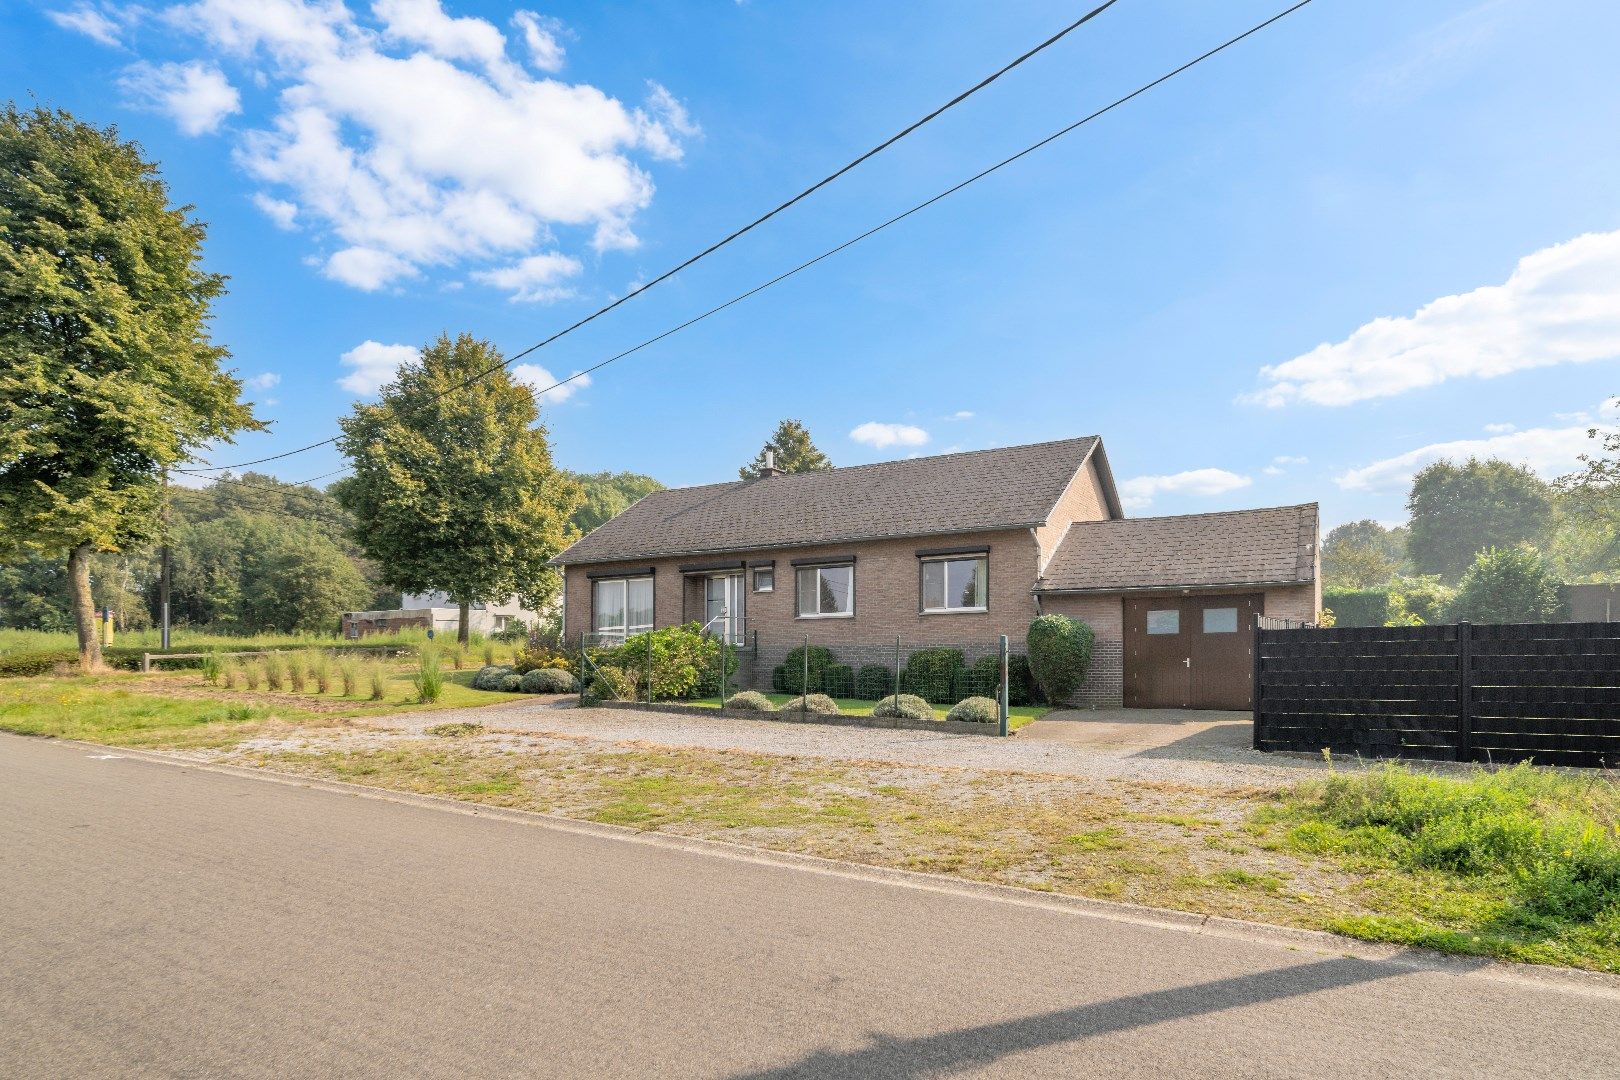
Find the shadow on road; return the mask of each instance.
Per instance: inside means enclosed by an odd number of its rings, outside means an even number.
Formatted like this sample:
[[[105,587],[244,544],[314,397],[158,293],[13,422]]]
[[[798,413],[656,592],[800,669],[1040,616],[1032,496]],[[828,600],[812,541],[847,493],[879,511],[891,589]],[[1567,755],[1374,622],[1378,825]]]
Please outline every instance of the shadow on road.
[[[1225,1010],[1360,984],[1410,973],[1410,969],[1391,964],[1348,958],[1336,959],[1137,995],[921,1037],[897,1039],[874,1034],[871,1045],[850,1051],[818,1051],[785,1066],[737,1075],[736,1080],[822,1080],[833,1077],[915,1078],[971,1066],[982,1066],[1020,1052]]]

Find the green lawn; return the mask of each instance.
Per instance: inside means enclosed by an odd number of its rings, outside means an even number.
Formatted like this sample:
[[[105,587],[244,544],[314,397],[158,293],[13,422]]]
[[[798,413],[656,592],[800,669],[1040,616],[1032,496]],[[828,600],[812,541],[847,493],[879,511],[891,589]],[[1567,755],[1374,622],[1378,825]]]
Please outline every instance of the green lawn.
[[[1051,709],[1047,706],[1014,706],[1009,709],[1009,731],[1016,731],[1044,715]],[[870,716],[877,702],[850,698],[836,698],[840,711],[846,715]],[[795,699],[795,695],[780,693],[770,693],[765,695],[778,707],[787,702]],[[720,704],[718,696],[694,700],[685,703],[698,706],[718,708]],[[944,720],[951,706],[933,706],[936,719]]]

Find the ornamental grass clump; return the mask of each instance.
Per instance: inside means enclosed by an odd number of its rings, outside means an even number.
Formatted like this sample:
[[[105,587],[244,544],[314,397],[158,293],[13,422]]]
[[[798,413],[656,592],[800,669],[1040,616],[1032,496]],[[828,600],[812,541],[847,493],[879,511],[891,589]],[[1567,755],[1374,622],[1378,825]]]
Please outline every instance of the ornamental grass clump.
[[[282,690],[284,685],[285,673],[282,660],[278,654],[273,654],[264,660],[264,671],[267,690],[278,692]]]
[[[496,665],[496,645],[491,641],[487,641],[483,643],[482,652],[485,667],[491,667]]]
[[[437,702],[442,695],[444,679],[437,650],[427,648],[420,651],[418,670],[413,679],[418,701],[423,704],[431,704]]]
[[[344,658],[338,667],[343,697],[354,697],[359,680],[359,662],[352,658]]]
[[[203,657],[201,668],[202,675],[206,683],[210,685],[217,685],[220,681],[223,668],[218,652],[210,649]]]
[[[778,711],[785,713],[796,712],[825,715],[837,715],[840,711],[837,702],[827,694],[812,693],[791,699],[778,707]]]
[[[232,689],[236,688],[245,678],[244,668],[241,662],[233,659],[224,666],[223,678],[225,686]]]
[[[380,660],[373,660],[367,667],[367,677],[370,690],[369,699],[373,701],[383,701],[386,695],[387,676],[385,667]]]
[[[912,719],[934,719],[935,715],[931,705],[921,697],[910,694],[900,694],[887,697],[879,701],[872,710],[872,715],[878,717],[890,717]]]
[[[247,689],[255,691],[259,689],[261,682],[264,678],[265,665],[262,661],[257,663],[249,664],[244,668],[244,676]]]
[[[294,692],[303,693],[306,687],[308,658],[301,654],[295,654],[287,658],[287,672],[289,685]]]
[[[328,694],[332,688],[333,670],[333,664],[331,656],[324,652],[316,654],[312,667],[312,672],[318,694]]]

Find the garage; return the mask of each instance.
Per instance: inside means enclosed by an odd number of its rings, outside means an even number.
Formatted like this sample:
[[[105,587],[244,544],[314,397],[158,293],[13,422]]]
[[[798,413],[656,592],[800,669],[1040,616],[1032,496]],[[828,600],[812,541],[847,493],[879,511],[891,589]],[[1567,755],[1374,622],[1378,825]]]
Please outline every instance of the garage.
[[[1244,709],[1252,707],[1252,629],[1265,604],[1261,593],[1126,598],[1124,612],[1124,705],[1141,708]]]

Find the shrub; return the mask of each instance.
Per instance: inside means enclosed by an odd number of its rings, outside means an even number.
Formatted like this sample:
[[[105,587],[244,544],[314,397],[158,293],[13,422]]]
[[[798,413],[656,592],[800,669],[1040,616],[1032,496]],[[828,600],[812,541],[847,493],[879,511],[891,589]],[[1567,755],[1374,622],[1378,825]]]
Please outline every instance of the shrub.
[[[587,690],[587,697],[596,700],[634,700],[635,690],[635,683],[626,672],[619,668],[609,665],[596,668]]]
[[[776,670],[781,672],[779,691],[797,695],[805,692],[806,649],[803,645],[789,651],[782,665]],[[812,688],[824,685],[826,670],[837,663],[836,658],[829,648],[813,645],[808,647],[808,668],[809,684]]]
[[[77,650],[51,650],[9,653],[0,656],[0,677],[32,677],[50,674],[60,668],[76,668],[78,664]]]
[[[202,672],[204,680],[210,685],[215,685],[219,683],[222,672],[222,664],[217,651],[211,650],[203,657]]]
[[[913,719],[934,719],[935,715],[929,703],[921,697],[909,694],[885,697],[872,709],[872,715],[879,717],[895,717]]]
[[[1092,654],[1094,637],[1092,629],[1084,622],[1057,613],[1038,616],[1031,624],[1027,636],[1031,672],[1046,701],[1055,704],[1067,699],[1085,680]]]
[[[974,696],[967,698],[953,706],[946,716],[946,720],[982,723],[995,723],[999,721],[999,704],[991,698]]]
[[[749,690],[740,692],[727,700],[727,708],[740,711],[759,712],[771,712],[776,711],[776,707],[767,696],[756,691]]]
[[[1335,625],[1341,627],[1377,627],[1386,625],[1390,619],[1390,587],[1385,585],[1368,588],[1325,587],[1323,591],[1323,605],[1333,612]]]
[[[840,710],[835,700],[826,694],[812,693],[789,700],[777,708],[781,712],[802,712],[827,715],[839,714]]]
[[[628,638],[623,644],[604,653],[601,658],[610,665],[621,669],[631,678],[633,693],[628,696],[644,700],[648,695],[648,675],[650,666],[652,700],[690,699],[704,692],[718,692],[722,644],[718,638],[705,636],[696,622],[661,629]],[[728,646],[727,673],[734,672],[736,666]]]
[[[501,680],[507,675],[514,673],[512,668],[504,666],[489,665],[480,669],[474,676],[471,683],[473,688],[488,691],[496,691],[500,689]]]
[[[537,642],[531,642],[522,650],[514,654],[512,666],[514,671],[521,675],[537,669],[569,669],[572,665],[567,655]]]
[[[515,672],[504,676],[500,679],[499,691],[506,693],[517,693],[521,692],[522,682],[522,676],[517,675]]]
[[[442,695],[444,679],[441,668],[439,655],[437,649],[425,648],[420,651],[418,670],[413,680],[419,702],[425,704],[436,703]],[[330,661],[323,657],[321,665],[324,670],[317,675],[324,693],[330,682]]]
[[[1397,577],[1390,585],[1389,622],[1399,617],[1405,625],[1442,623],[1447,621],[1449,607],[1455,596],[1455,591],[1442,583],[1438,577],[1431,576]]]
[[[930,648],[913,652],[908,658],[906,667],[901,677],[901,685],[903,690],[939,704],[949,704],[954,701],[958,679],[965,669],[963,653],[960,649]]]
[[[1537,623],[1554,621],[1561,606],[1556,581],[1547,562],[1537,550],[1525,544],[1513,548],[1488,550],[1480,553],[1462,578],[1450,609],[1451,619],[1487,623]]]
[[[893,673],[883,664],[866,664],[861,667],[856,676],[854,697],[863,700],[875,701],[894,692]]]
[[[855,672],[852,666],[842,664],[831,664],[824,669],[819,688],[823,694],[835,697],[849,697],[853,695],[855,687]]]
[[[1037,703],[1039,691],[1035,684],[1027,656],[1020,654],[1010,654],[1008,660],[1009,690],[1009,706],[1024,706]],[[975,662],[970,671],[973,688],[992,698],[998,694],[1000,686],[1000,663],[998,655],[989,655]]]
[[[508,644],[514,644],[529,640],[529,629],[521,619],[511,619],[505,627],[491,635],[494,640]]]
[[[540,667],[529,670],[521,675],[521,692],[533,694],[558,694],[574,692],[577,688],[577,681],[570,672],[556,668]]]

